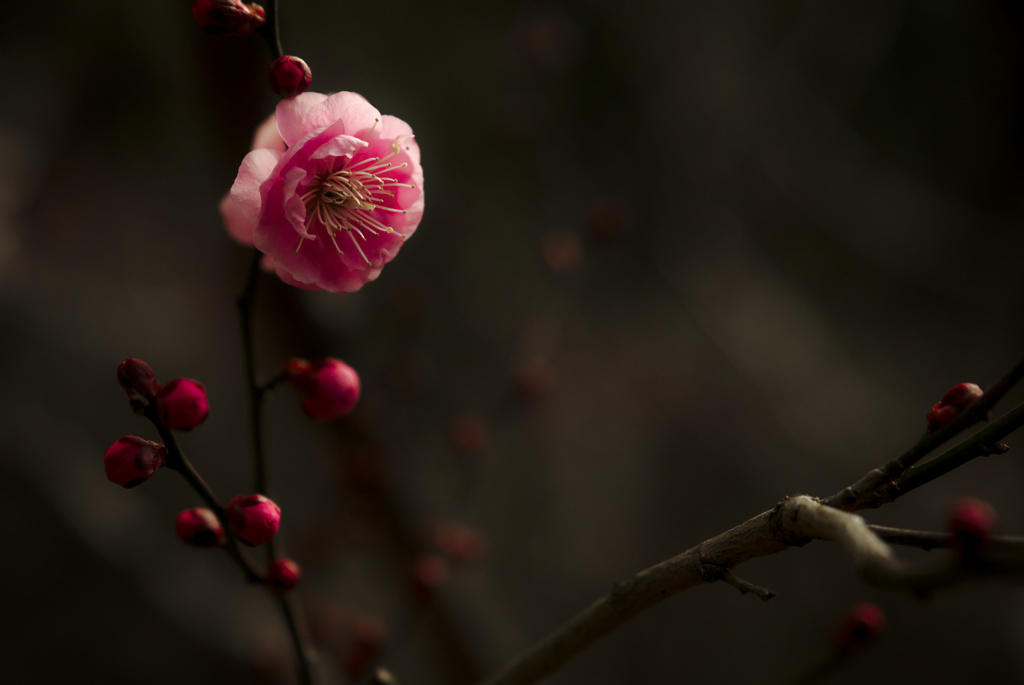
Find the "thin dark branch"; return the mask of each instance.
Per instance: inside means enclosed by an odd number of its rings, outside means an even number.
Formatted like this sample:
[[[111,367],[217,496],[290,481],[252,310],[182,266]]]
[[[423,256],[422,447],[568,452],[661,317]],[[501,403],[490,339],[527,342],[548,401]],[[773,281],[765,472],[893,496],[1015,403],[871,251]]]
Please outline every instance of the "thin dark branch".
[[[245,287],[237,302],[240,316],[247,387],[249,397],[250,423],[254,465],[254,486],[255,492],[267,495],[268,491],[268,467],[265,456],[262,432],[263,387],[257,382],[252,318],[256,286],[260,270],[260,265],[263,254],[254,248],[249,265]]]
[[[880,538],[890,544],[915,547],[928,551],[939,548],[947,548],[954,545],[955,539],[952,534],[932,531],[922,531],[875,525],[869,525],[870,529]],[[985,542],[986,553],[995,555],[1024,553],[1024,537],[1001,535],[994,535],[987,538]]]
[[[258,31],[267,44],[272,56],[273,61],[284,55],[282,47],[280,36],[278,16],[278,5],[277,0],[269,0],[265,9],[265,21],[264,26]]]
[[[263,440],[263,404],[265,388],[257,381],[253,329],[253,310],[257,283],[263,254],[254,248],[250,262],[244,289],[237,301],[240,317],[250,411],[250,424],[253,452],[255,492],[269,496],[268,475],[269,467]],[[304,685],[312,685],[314,678],[311,662],[314,658],[296,613],[297,609],[293,600],[279,597],[293,644],[300,683]],[[277,545],[274,537],[265,544],[267,564],[277,559]]]
[[[823,501],[829,506],[849,511],[879,506],[882,502],[877,498],[878,493],[899,477],[909,468],[933,451],[976,423],[986,419],[991,410],[1024,376],[1024,359],[1021,359],[979,399],[964,409],[956,419],[942,429],[924,434],[916,444],[899,457],[869,472],[854,484],[835,493]]]
[[[885,501],[891,501],[917,488],[930,482],[975,458],[992,454],[1005,452],[1007,448],[999,442],[1024,425],[1024,404],[1021,404],[993,423],[948,451],[923,464],[910,468],[886,488],[883,493]]]
[[[938,548],[946,548],[951,546],[953,542],[953,536],[948,533],[921,531],[874,525],[869,525],[870,529],[880,538],[890,544],[915,547],[928,551]]]
[[[235,562],[244,572],[249,582],[264,582],[264,578],[242,552],[237,540],[231,531],[223,506],[198,472],[186,457],[174,433],[159,420],[155,408],[151,406],[145,413],[157,429],[167,449],[166,466],[182,475],[189,484],[197,493],[209,509],[218,517],[227,539],[226,550]]]
[[[753,594],[764,601],[768,601],[776,596],[775,592],[761,587],[740,578],[727,569],[722,575],[720,580],[738,589],[741,594]]]

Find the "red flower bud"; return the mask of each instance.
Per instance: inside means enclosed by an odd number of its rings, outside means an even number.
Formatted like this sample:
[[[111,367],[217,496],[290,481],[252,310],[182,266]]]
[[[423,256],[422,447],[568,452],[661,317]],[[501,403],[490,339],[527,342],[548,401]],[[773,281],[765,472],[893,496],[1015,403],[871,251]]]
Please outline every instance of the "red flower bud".
[[[276,94],[284,98],[292,97],[307,91],[311,83],[312,77],[311,70],[304,60],[300,58],[286,55],[278,58],[273,62],[268,72],[268,78],[271,89]]]
[[[411,581],[414,597],[421,602],[428,600],[433,594],[437,587],[441,585],[448,577],[448,567],[444,559],[434,554],[422,554],[416,558],[412,571]]]
[[[377,658],[385,637],[385,628],[381,621],[372,617],[356,618],[348,630],[348,634],[339,650],[339,659],[343,670],[352,680],[359,680]]]
[[[177,516],[175,528],[177,536],[185,543],[191,546],[203,548],[214,547],[220,547],[226,544],[227,539],[221,524],[214,512],[206,508],[192,508],[182,512]]]
[[[984,392],[979,386],[973,383],[961,383],[951,388],[944,394],[939,403],[935,404],[927,414],[928,430],[932,432],[939,430],[955,420],[964,409],[976,400],[983,396]]]
[[[190,431],[206,420],[209,413],[209,407],[205,388],[200,382],[190,379],[174,379],[162,388],[156,396],[156,406],[160,420],[169,428],[180,431]]]
[[[157,469],[165,464],[166,448],[162,445],[149,441],[137,436],[127,436],[119,439],[107,449],[104,458],[105,472],[109,480],[126,488],[131,488],[139,485],[153,475]]]
[[[155,373],[147,363],[139,359],[129,358],[118,364],[117,373],[118,381],[127,394],[131,405],[134,411],[141,414],[147,407],[161,387],[160,383],[156,380]]]
[[[294,588],[298,583],[302,575],[300,566],[293,560],[289,558],[281,558],[275,560],[268,565],[267,576],[267,582],[276,589],[284,591]]]
[[[544,357],[534,357],[520,367],[516,380],[516,386],[521,397],[528,400],[536,400],[550,390],[554,382],[554,372],[550,363]]]
[[[982,548],[997,526],[997,516],[993,507],[985,501],[975,498],[962,498],[956,502],[947,528],[954,537],[954,549],[958,552],[965,555],[972,555]]]
[[[299,393],[302,407],[307,415],[316,420],[332,420],[342,417],[354,408],[360,393],[360,383],[358,375],[354,369],[340,360],[327,358],[310,365],[307,369],[289,377]]]
[[[959,410],[963,410],[969,405],[984,395],[984,391],[976,384],[972,383],[961,383],[948,390],[943,396],[940,403],[946,405],[952,406]]]
[[[463,562],[469,562],[478,558],[483,551],[485,544],[480,534],[463,524],[455,522],[438,524],[433,531],[433,541],[438,550],[453,560]]]
[[[283,372],[290,380],[307,372],[308,372],[311,366],[307,360],[300,358],[292,358],[287,360],[283,366]]]
[[[941,402],[934,405],[926,415],[926,419],[928,423],[928,428],[931,433],[944,427],[956,419],[960,412],[955,407],[943,404]]]
[[[268,498],[260,494],[235,497],[227,503],[225,510],[231,531],[243,543],[250,546],[257,546],[266,542],[275,536],[279,527],[281,516],[280,508]]]
[[[238,0],[196,0],[192,8],[194,19],[203,31],[213,35],[228,35],[245,36],[259,29],[265,23],[265,10],[257,4],[246,4]]]
[[[487,431],[486,426],[480,417],[473,415],[465,415],[456,420],[453,426],[451,436],[453,445],[457,451],[466,454],[476,454],[482,451],[487,441]]]
[[[869,645],[880,635],[885,625],[885,614],[878,606],[868,603],[863,603],[853,607],[837,628],[833,636],[833,643],[837,650],[844,653],[848,653],[859,650]]]

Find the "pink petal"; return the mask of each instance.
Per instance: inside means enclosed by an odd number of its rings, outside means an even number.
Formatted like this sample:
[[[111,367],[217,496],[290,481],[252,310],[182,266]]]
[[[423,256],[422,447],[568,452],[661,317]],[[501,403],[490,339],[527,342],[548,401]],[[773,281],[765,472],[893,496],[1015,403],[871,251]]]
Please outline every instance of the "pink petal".
[[[393,140],[402,149],[407,148],[406,153],[413,164],[419,165],[421,161],[419,148],[410,126],[402,120],[389,115],[382,115],[381,120],[380,133],[379,138],[385,140]]]
[[[257,223],[261,206],[260,186],[272,173],[282,153],[275,150],[260,147],[247,154],[239,168],[238,174],[227,199],[221,203],[221,210],[228,229],[233,238],[244,244],[252,244],[252,233]]]
[[[310,109],[327,99],[326,95],[313,92],[306,92],[291,98],[282,99],[278,104],[276,110],[277,127],[281,137],[288,146],[292,146],[312,129],[303,129],[302,124],[303,119]]]
[[[330,96],[310,109],[302,120],[302,131],[307,134],[312,131],[341,121],[345,127],[341,132],[349,135],[358,136],[367,132],[380,120],[381,116],[380,112],[366,101],[362,96],[351,92],[340,92]]]
[[[367,147],[367,142],[349,135],[339,135],[324,142],[310,155],[310,159],[322,159],[326,157],[351,156],[353,152],[361,148]]]
[[[276,117],[273,113],[258,127],[254,135],[252,145],[252,149],[266,148],[279,151],[283,153],[286,149],[285,143],[278,131],[276,123]]]
[[[236,241],[244,245],[251,245],[254,225],[247,221],[245,214],[233,199],[229,193],[223,197],[218,206],[222,219],[229,234]]]

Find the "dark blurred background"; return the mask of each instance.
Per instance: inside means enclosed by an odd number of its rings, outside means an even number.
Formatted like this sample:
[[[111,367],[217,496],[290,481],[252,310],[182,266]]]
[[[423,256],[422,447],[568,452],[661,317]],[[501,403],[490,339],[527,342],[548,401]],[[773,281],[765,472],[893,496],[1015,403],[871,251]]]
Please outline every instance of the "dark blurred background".
[[[284,51],[307,59],[318,91],[354,90],[413,126],[423,152],[427,203],[420,230],[376,282],[349,296],[299,292],[266,276],[257,291],[258,359],[267,377],[290,355],[343,357],[360,371],[365,391],[358,412],[336,426],[307,422],[288,387],[267,402],[273,497],[284,508],[283,544],[307,574],[298,594],[317,633],[329,682],[342,682],[353,627],[387,633],[378,654],[404,685],[468,684],[536,641],[623,579],[797,493],[830,494],[917,440],[929,406],[958,381],[992,383],[1024,350],[1022,12],[1019,2],[926,0],[488,2],[367,2],[281,1]],[[188,455],[223,499],[252,490],[235,299],[250,255],[226,236],[216,211],[257,126],[275,104],[265,82],[268,53],[258,39],[211,38],[197,31],[187,1],[0,4],[0,315],[0,481],[7,513],[0,650],[6,683],[290,683],[288,644],[273,604],[259,587],[247,587],[224,555],[187,549],[173,537],[174,516],[199,501],[173,472],[126,492],[103,477],[102,452],[122,434],[156,435],[129,410],[113,371],[125,356],[145,358],[163,380],[186,375],[206,384],[213,408],[208,422],[182,440]],[[828,653],[828,632],[853,602],[874,600],[888,612],[887,634],[830,683],[1019,682],[1024,678],[1024,593],[1006,583],[962,587],[922,600],[865,588],[838,549],[821,543],[741,566],[740,575],[779,594],[767,605],[720,584],[696,589],[645,613],[549,679],[556,684],[681,682],[786,683]],[[955,497],[975,494],[995,504],[1006,532],[1024,533],[1023,467],[1016,450],[966,467],[868,518],[873,522],[941,530]],[[479,560],[456,564],[432,601],[417,606],[409,589],[409,568],[439,522],[466,525],[487,540]]]

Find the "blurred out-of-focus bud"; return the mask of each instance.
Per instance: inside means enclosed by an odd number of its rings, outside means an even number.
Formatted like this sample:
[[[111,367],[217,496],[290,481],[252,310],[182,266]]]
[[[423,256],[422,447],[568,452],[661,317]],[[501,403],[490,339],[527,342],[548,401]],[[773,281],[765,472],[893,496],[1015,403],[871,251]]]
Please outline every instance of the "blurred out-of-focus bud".
[[[833,636],[833,643],[836,649],[843,653],[849,653],[860,650],[868,646],[880,635],[885,625],[885,614],[879,606],[869,603],[863,603],[855,606],[849,611],[837,628]]]
[[[176,519],[175,530],[177,535],[181,541],[190,546],[202,548],[220,547],[226,544],[226,535],[219,520],[211,509],[198,507],[182,511]]]
[[[469,414],[462,416],[456,420],[452,428],[451,437],[452,443],[456,450],[462,454],[473,455],[480,453],[486,445],[487,437],[487,429],[482,419],[478,416]]]
[[[386,634],[384,625],[380,620],[373,617],[361,617],[353,620],[347,629],[345,638],[339,648],[339,660],[341,668],[351,680],[360,680],[377,659]]]
[[[268,565],[267,574],[267,581],[273,588],[284,591],[290,590],[296,586],[300,580],[302,575],[300,566],[292,558],[283,557],[273,561]]]
[[[954,537],[954,550],[966,558],[972,556],[982,549],[996,528],[997,524],[997,516],[993,507],[987,502],[981,499],[968,497],[958,500],[955,504],[949,520],[948,530]]]
[[[203,31],[212,35],[225,35],[246,36],[262,27],[265,22],[265,11],[259,4],[246,4],[238,0],[196,0],[192,8],[194,19]]]
[[[419,555],[414,561],[411,576],[411,586],[414,598],[420,602],[425,602],[433,596],[435,591],[448,577],[448,566],[444,559],[437,555],[428,553]]]

